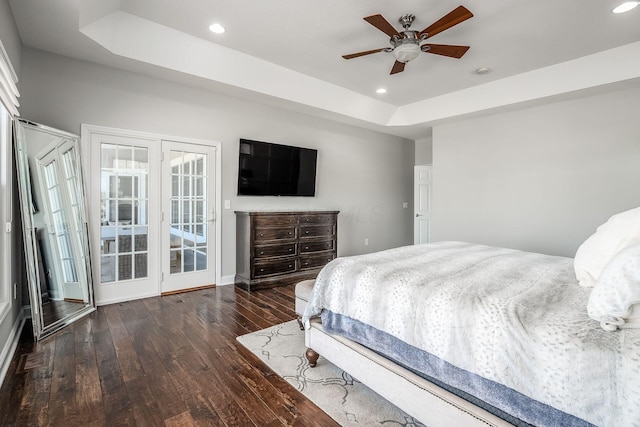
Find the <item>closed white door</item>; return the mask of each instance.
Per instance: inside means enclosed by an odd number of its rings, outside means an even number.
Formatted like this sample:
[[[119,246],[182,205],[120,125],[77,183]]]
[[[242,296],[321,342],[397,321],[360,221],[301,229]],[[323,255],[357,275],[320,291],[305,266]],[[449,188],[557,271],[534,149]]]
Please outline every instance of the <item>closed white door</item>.
[[[431,210],[432,170],[432,165],[420,165],[414,167],[414,244],[430,243]]]
[[[162,141],[162,280],[161,291],[163,295],[185,290],[215,285],[215,192],[215,148],[210,146],[170,141]]]
[[[160,213],[159,186],[152,184],[160,181],[160,142],[153,139],[118,134],[91,132],[90,137],[91,150],[90,187],[90,219],[92,226],[92,251],[94,255],[94,266],[97,271],[93,278],[97,304],[105,304],[158,295],[160,274],[159,253],[160,244],[159,235]]]

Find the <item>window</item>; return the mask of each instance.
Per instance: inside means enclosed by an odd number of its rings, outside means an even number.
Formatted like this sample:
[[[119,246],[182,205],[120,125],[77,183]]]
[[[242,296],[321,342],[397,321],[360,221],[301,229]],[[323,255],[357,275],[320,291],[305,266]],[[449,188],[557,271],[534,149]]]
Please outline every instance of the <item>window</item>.
[[[11,297],[11,287],[12,269],[10,256],[8,256],[11,252],[9,245],[11,240],[5,229],[5,224],[11,222],[12,206],[12,201],[11,180],[12,176],[11,169],[11,122],[10,115],[0,102],[0,222],[2,226],[2,230],[0,230],[0,320],[4,317],[10,305]]]
[[[2,42],[0,40],[0,228],[0,322],[9,311],[12,293],[12,282],[15,260],[19,255],[12,254],[12,240],[5,227],[12,222],[12,176],[12,122],[11,117],[19,115],[18,108],[19,104],[18,100],[19,94],[16,84],[18,79]]]
[[[206,189],[207,183],[206,154],[184,151],[170,150],[171,178],[170,198],[171,202],[170,227],[170,274],[204,270],[207,268],[207,237],[206,233],[207,221],[206,213],[207,207]]]
[[[101,245],[101,283],[143,278],[147,277],[148,251],[147,239],[148,231],[148,183],[149,163],[148,148],[111,144],[101,144],[101,151]]]

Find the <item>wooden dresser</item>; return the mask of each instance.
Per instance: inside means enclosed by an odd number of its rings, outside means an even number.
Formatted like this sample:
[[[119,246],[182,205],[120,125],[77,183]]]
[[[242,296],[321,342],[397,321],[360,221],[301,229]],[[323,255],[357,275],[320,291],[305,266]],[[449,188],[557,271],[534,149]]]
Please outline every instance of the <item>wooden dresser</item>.
[[[316,277],[322,267],[337,256],[337,211],[266,212],[260,211],[236,211],[236,271],[235,282],[237,286],[247,290],[254,290],[289,284]]]

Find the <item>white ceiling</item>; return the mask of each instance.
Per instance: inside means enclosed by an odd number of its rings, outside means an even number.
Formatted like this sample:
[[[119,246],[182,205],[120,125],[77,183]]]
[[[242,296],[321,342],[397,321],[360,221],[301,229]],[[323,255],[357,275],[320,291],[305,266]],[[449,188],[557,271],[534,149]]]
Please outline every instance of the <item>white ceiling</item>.
[[[247,97],[403,136],[418,137],[432,124],[441,120],[626,81],[640,80],[640,8],[619,16],[610,12],[622,0],[465,0],[460,2],[427,0],[321,0],[9,0],[24,45],[54,53]],[[388,37],[361,18],[380,13],[399,30],[398,18],[407,12],[417,15],[412,29],[421,30],[461,4],[468,8],[475,16],[429,39],[431,43],[469,45],[469,51],[461,60],[424,53],[407,65],[403,73],[388,75],[394,60],[391,54],[383,52],[346,61],[340,55],[389,46]],[[208,26],[214,22],[219,22],[228,30],[220,36],[209,32]],[[478,75],[473,71],[480,67],[492,68],[490,74]],[[384,96],[374,93],[379,86],[388,89]]]

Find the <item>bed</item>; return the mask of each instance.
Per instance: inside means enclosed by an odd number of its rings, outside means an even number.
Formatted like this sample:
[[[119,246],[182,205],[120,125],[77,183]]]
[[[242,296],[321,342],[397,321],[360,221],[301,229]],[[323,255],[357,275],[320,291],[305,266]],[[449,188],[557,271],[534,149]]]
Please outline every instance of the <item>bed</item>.
[[[327,265],[318,275],[303,316],[308,357],[313,366],[318,353],[355,377],[426,425],[459,426],[640,426],[640,329],[635,328],[637,304],[628,303],[623,313],[615,313],[611,304],[621,306],[620,295],[633,299],[640,296],[639,265],[620,261],[613,279],[606,272],[606,263],[594,274],[606,276],[618,284],[621,267],[631,285],[618,293],[600,291],[600,299],[591,304],[590,299],[598,287],[579,283],[576,262],[588,257],[567,258],[462,242],[441,242],[432,244],[409,246],[371,254],[338,258]],[[613,258],[626,247],[636,248],[624,260],[640,260],[640,246],[627,242],[605,255]],[[613,299],[603,314],[590,309]]]

